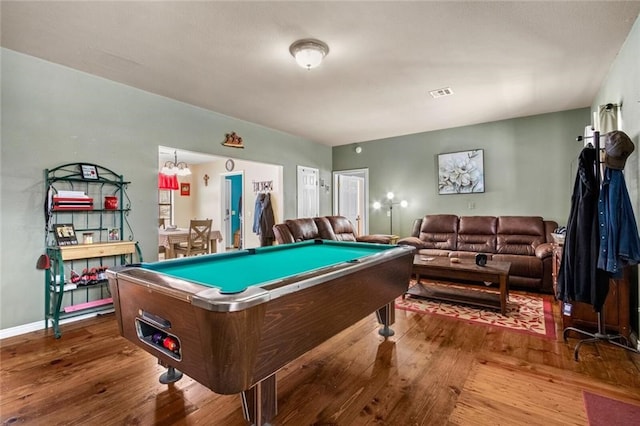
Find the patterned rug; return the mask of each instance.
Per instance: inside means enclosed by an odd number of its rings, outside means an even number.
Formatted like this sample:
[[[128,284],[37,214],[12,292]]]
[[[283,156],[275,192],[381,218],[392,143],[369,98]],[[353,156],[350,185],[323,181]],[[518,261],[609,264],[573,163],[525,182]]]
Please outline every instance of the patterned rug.
[[[507,306],[507,315],[502,315],[499,311],[470,305],[456,304],[441,301],[411,297],[397,298],[395,304],[396,308],[403,310],[444,316],[482,325],[502,327],[518,332],[529,333],[552,339],[556,338],[551,302],[551,297],[526,294],[510,291]],[[478,289],[478,291],[490,292],[484,289]],[[448,284],[454,287],[458,286]]]

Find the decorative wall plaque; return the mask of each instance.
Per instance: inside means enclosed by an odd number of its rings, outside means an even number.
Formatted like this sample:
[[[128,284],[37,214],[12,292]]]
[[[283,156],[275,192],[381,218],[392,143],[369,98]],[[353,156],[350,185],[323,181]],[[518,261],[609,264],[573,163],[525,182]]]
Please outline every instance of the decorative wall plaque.
[[[230,147],[239,148],[244,148],[242,138],[239,136],[234,132],[226,134],[226,138],[222,145]]]

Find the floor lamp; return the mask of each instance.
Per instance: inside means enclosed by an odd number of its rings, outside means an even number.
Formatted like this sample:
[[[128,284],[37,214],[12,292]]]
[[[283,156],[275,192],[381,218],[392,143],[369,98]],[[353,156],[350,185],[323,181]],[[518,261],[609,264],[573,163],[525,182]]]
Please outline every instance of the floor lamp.
[[[408,203],[406,200],[398,201],[394,201],[395,195],[393,192],[388,192],[386,196],[384,203],[388,208],[390,220],[390,234],[394,235],[393,234],[393,205],[399,205],[404,208],[408,207]],[[381,208],[383,204],[377,201],[373,203],[373,208],[377,210]]]

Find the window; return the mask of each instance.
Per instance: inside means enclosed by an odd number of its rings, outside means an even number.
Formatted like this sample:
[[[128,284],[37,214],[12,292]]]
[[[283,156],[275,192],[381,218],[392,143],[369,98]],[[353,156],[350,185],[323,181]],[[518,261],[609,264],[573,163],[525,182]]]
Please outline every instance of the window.
[[[172,216],[173,207],[172,204],[172,190],[159,190],[158,193],[159,219],[159,225],[161,224],[165,226],[173,223]]]

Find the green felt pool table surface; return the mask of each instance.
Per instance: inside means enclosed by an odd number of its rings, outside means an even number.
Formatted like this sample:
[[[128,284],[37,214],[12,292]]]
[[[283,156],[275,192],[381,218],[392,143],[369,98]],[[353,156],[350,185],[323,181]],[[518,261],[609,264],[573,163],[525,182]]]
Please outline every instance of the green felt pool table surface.
[[[343,263],[354,261],[391,249],[396,246],[353,242],[325,241],[320,242],[312,240],[303,242],[227,253],[189,257],[154,263],[145,263],[141,265],[143,268],[206,286],[218,288],[222,293],[235,293],[240,292],[251,286],[267,284],[271,281],[278,280]]]

